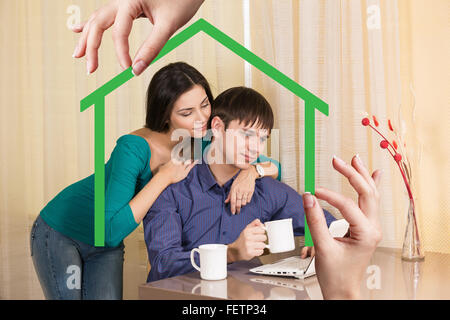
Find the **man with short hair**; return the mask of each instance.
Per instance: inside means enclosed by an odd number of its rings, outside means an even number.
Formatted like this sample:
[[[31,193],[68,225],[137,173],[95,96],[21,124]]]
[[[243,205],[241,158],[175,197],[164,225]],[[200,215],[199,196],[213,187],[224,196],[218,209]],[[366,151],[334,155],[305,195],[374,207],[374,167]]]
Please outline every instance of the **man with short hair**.
[[[216,98],[210,124],[213,135],[213,140],[203,156],[203,162],[196,165],[185,179],[166,188],[150,209],[143,221],[145,237],[151,268],[147,281],[153,281],[195,271],[190,262],[190,251],[202,244],[219,243],[228,245],[227,256],[228,263],[243,260],[248,260],[263,254],[266,238],[263,222],[292,218],[295,236],[303,236],[305,218],[302,198],[293,188],[270,177],[264,177],[256,180],[254,193],[251,199],[240,199],[247,203],[238,215],[232,215],[225,201],[231,185],[241,169],[246,169],[258,158],[273,126],[274,120],[272,110],[266,99],[252,88],[236,87],[227,90]],[[324,214],[328,227],[335,218],[325,210]]]

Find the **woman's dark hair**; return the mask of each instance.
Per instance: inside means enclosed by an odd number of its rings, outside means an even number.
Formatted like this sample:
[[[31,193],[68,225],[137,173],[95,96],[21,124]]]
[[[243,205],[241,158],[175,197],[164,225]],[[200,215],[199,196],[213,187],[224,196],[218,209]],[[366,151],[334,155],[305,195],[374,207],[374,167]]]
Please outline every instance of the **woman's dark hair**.
[[[214,101],[211,115],[208,126],[210,129],[212,119],[217,115],[224,123],[226,129],[232,120],[237,120],[246,126],[248,125],[252,126],[256,123],[261,129],[266,129],[270,132],[274,124],[274,117],[272,109],[268,101],[259,93],[253,89],[241,86],[231,88],[218,95]]]
[[[146,118],[145,127],[157,132],[168,132],[170,117],[175,101],[184,93],[192,89],[194,85],[199,85],[203,87],[212,105],[213,97],[208,83],[206,79],[198,70],[184,62],[170,63],[155,73],[147,89]]]

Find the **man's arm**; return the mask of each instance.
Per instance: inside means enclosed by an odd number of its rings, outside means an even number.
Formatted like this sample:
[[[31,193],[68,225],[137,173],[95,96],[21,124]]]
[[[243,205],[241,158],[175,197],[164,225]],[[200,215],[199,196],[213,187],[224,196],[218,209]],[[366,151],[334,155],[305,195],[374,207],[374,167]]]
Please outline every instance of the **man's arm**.
[[[280,189],[285,191],[286,197],[285,203],[274,216],[273,215],[271,220],[277,220],[281,219],[292,218],[293,220],[294,236],[304,236],[305,232],[305,211],[303,202],[303,198],[293,189],[286,185],[285,185]],[[308,247],[306,246],[301,249],[300,256],[303,259],[309,256],[315,256],[315,252],[314,247]],[[323,214],[325,219],[328,227],[332,221],[337,220],[327,211],[323,209]]]
[[[182,246],[182,224],[181,217],[178,211],[172,188],[169,187],[163,192],[150,209],[143,221],[144,233],[151,269],[147,281],[152,281],[183,274],[195,271],[190,262],[190,250],[186,251]]]
[[[305,213],[302,196],[297,193],[294,189],[283,183],[269,180],[264,182],[271,185],[269,185],[266,192],[270,192],[270,196],[266,198],[266,201],[270,201],[270,204],[266,204],[266,208],[271,208],[271,215],[267,217],[270,221],[291,218],[293,219],[294,236],[304,236],[305,222]],[[336,220],[330,212],[323,210],[327,225],[329,226],[332,221]]]
[[[227,257],[227,262],[231,263],[242,260],[249,260],[257,256],[262,255],[265,247],[265,242],[267,239],[263,225],[259,219],[256,219],[249,223],[246,227],[240,234],[238,238],[232,243],[228,244]]]

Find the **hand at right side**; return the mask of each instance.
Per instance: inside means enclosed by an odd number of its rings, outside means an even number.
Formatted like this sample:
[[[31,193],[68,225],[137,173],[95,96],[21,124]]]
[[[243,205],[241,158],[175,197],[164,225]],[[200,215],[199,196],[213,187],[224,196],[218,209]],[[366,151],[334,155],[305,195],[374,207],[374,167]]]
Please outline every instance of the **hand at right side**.
[[[324,299],[359,299],[360,286],[366,269],[371,257],[382,237],[378,214],[379,206],[379,196],[377,188],[380,178],[380,171],[375,171],[371,176],[358,157],[355,156],[350,165],[337,158],[333,159],[333,165],[336,170],[345,176],[358,194],[358,204],[342,195],[324,188],[317,188],[315,192],[316,197],[309,194],[304,194],[303,199],[307,221],[314,245],[316,258],[315,265],[317,275]],[[330,234],[325,219],[323,211],[318,202],[317,198],[325,201],[337,208],[350,225],[348,236],[341,238],[333,238]]]

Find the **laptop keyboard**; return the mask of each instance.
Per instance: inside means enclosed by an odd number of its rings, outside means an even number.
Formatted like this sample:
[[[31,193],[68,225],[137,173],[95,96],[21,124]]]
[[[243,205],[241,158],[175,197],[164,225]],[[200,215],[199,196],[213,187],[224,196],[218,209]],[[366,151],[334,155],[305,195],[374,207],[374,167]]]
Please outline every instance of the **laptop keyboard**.
[[[290,257],[282,260],[278,262],[261,266],[257,269],[261,270],[265,270],[272,269],[282,271],[286,271],[288,272],[298,270],[305,270],[308,266],[312,258],[311,257],[304,259],[301,258],[297,256],[293,256],[295,257]]]

